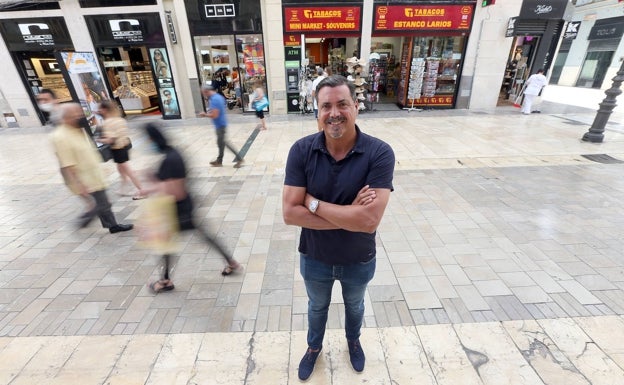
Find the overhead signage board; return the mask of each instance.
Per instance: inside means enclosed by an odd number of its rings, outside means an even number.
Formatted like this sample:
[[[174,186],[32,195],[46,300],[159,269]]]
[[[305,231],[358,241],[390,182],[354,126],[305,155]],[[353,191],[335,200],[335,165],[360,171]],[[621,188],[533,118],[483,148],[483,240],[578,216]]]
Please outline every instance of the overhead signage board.
[[[140,14],[86,15],[85,19],[95,45],[99,47],[103,47],[127,45],[161,45],[165,42],[164,35],[159,13],[142,13]]]
[[[44,18],[6,19],[0,21],[0,30],[10,51],[35,51],[61,49],[70,49],[73,47],[70,36],[63,17],[52,17],[50,18]]]
[[[361,8],[357,6],[351,6],[347,7],[284,7],[284,19],[285,25],[283,30],[287,33],[305,33],[314,32],[327,34],[333,32],[359,32],[361,21]]]
[[[469,30],[475,8],[471,5],[378,5],[375,7],[374,22],[374,31],[433,30]]]

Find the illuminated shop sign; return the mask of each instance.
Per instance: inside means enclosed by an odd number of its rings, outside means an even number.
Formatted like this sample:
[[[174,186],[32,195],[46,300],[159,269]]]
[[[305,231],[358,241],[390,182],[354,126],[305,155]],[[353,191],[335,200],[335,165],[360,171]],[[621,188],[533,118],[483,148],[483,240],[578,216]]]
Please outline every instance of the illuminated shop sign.
[[[284,7],[285,32],[289,33],[298,32],[330,32],[334,31],[343,32],[356,32],[360,30],[360,7]]]
[[[466,5],[443,5],[437,6],[423,5],[414,6],[391,5],[387,6],[376,6],[374,18],[374,27],[375,31],[393,31],[416,30],[469,30],[473,14],[473,7]]]

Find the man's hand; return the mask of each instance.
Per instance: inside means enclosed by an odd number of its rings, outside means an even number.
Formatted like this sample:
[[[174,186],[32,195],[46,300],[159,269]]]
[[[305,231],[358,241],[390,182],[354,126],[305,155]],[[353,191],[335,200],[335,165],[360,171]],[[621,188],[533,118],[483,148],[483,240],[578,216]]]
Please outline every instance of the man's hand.
[[[352,203],[352,205],[363,205],[365,206],[373,202],[376,197],[376,193],[374,189],[370,188],[370,186],[366,185],[359,191],[356,197]]]

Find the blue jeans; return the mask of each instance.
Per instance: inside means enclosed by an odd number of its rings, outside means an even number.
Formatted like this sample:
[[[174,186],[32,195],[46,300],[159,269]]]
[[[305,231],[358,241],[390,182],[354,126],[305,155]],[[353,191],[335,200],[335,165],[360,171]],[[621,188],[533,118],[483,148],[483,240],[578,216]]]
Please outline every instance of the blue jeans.
[[[340,281],[342,288],[342,294],[345,307],[345,333],[348,341],[353,341],[359,339],[364,313],[364,297],[368,282],[373,278],[376,266],[376,257],[367,262],[344,266],[326,264],[301,253],[300,260],[300,271],[305,283],[308,299],[308,333],[307,338],[308,346],[313,349],[321,348],[325,332],[331,298],[332,287],[335,280]]]

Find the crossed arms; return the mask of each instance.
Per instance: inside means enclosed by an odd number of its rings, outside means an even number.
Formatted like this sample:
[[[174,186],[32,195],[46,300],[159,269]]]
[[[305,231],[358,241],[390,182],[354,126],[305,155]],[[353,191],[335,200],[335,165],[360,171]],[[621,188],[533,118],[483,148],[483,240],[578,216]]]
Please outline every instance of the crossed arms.
[[[316,198],[306,192],[305,187],[298,187],[285,185],[283,192],[283,214],[284,222],[288,225],[294,225],[310,229],[321,230],[342,229],[354,232],[360,232],[373,233],[378,227],[390,197],[390,189],[379,188],[373,189],[367,185],[360,190],[351,205],[341,205],[320,201],[318,208],[314,214],[309,211],[309,203]]]

